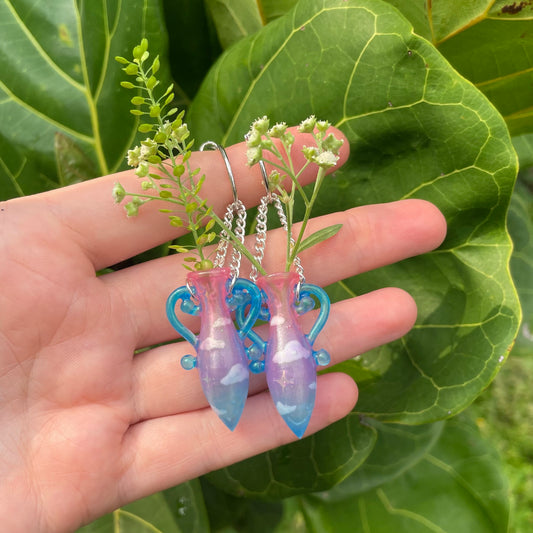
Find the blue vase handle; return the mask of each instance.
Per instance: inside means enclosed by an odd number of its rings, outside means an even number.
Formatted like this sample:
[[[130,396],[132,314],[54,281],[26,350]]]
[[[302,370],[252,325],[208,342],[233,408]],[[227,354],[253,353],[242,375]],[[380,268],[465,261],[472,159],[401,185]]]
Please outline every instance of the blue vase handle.
[[[166,305],[166,313],[169,321],[176,331],[195,348],[197,347],[198,339],[196,335],[183,325],[176,315],[175,308],[178,301],[182,299],[182,304],[181,309],[185,312],[194,316],[198,315],[199,311],[199,305],[192,305],[191,297],[192,297],[190,290],[187,286],[181,286],[174,290],[168,297]]]
[[[307,337],[311,345],[312,345],[325,325],[329,316],[330,308],[331,305],[329,297],[324,289],[316,285],[310,284],[301,284],[300,295],[310,294],[316,297],[320,304],[320,309],[318,317],[307,335]]]
[[[250,336],[251,330],[258,318],[261,307],[261,295],[260,291],[254,283],[243,278],[236,278],[232,291],[242,291],[247,292],[250,296],[249,307],[248,314],[245,313],[245,309],[248,308],[248,302],[243,305],[239,305],[236,309],[237,318],[237,323],[239,327],[238,334],[241,339],[243,339]]]

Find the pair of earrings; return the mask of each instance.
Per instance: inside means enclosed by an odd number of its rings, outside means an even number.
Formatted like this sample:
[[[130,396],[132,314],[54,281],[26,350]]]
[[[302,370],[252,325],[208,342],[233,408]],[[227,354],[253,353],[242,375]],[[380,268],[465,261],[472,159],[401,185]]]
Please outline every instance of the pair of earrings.
[[[305,283],[303,268],[298,257],[293,261],[294,271],[259,276],[256,268],[252,265],[250,281],[239,277],[241,253],[233,246],[230,268],[224,267],[228,245],[227,233],[223,230],[217,250],[213,270],[192,272],[187,275],[187,284],[173,291],[167,301],[167,316],[172,325],[196,350],[196,357],[189,355],[183,357],[181,363],[185,369],[198,368],[202,388],[209,404],[230,430],[235,428],[241,416],[248,394],[249,372],[258,373],[265,372],[270,393],[277,410],[291,430],[300,438],[304,434],[314,407],[316,392],[316,366],[330,363],[329,354],[324,350],[315,351],[312,346],[328,318],[330,302],[326,292],[318,286]],[[270,191],[264,163],[259,162],[267,192],[260,202],[256,220],[255,260],[261,265],[266,244],[268,210],[270,203],[274,206],[283,228],[287,231],[287,223],[282,202],[277,194]],[[231,230],[235,219],[234,235],[244,244],[246,208],[238,198],[232,170],[224,147],[208,140],[199,149],[211,148],[218,149],[224,160],[232,186],[234,200],[227,208],[223,223]],[[199,335],[191,332],[176,316],[176,307],[179,301],[181,311],[201,318]],[[308,334],[304,334],[297,318],[315,307],[315,299],[320,305],[318,316]],[[258,320],[269,322],[268,339],[264,339],[252,329]]]

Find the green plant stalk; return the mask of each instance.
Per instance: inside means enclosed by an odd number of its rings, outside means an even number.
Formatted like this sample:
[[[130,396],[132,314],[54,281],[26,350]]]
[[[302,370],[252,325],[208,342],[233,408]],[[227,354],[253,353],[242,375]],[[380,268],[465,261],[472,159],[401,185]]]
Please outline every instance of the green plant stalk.
[[[266,275],[267,273],[260,263],[255,258],[252,254],[240,241],[231,228],[228,228],[216,213],[212,212],[209,215],[222,230],[226,231],[231,240],[231,244],[254,265],[261,275]],[[162,197],[139,193],[130,193],[126,191],[126,194],[130,196],[135,196],[149,200],[156,200],[163,201]],[[172,198],[165,198],[164,201],[176,204],[182,206],[179,200]],[[195,200],[200,198],[194,194]]]
[[[191,213],[186,211],[188,222],[188,228],[192,234],[200,260],[202,261],[206,258],[203,252],[203,246],[199,246],[199,236],[196,227],[196,222]],[[153,106],[159,105],[160,102],[163,96],[158,100],[155,99],[152,88],[151,90],[147,85],[148,75],[152,66],[145,72],[140,61],[139,64],[139,71],[144,83],[150,102]],[[158,165],[160,170],[164,172],[171,181],[177,184],[182,196],[184,192],[188,195],[192,195],[190,189],[185,188],[180,179],[175,179],[162,164]],[[168,151],[173,167],[176,166],[176,159],[174,153],[174,145],[167,139],[165,145]],[[165,125],[160,112],[157,116],[158,123],[161,128]],[[189,175],[190,177],[192,171],[188,160],[187,159],[186,164]],[[178,147],[179,152],[183,154],[183,147]],[[192,177],[190,179],[192,182]]]
[[[286,204],[287,208],[287,229],[286,258],[285,271],[289,271],[297,253],[294,253],[294,248],[291,244],[292,236],[293,216],[294,196],[297,189],[300,194],[306,207],[307,220],[309,219],[316,194],[314,192],[314,198],[310,201],[305,191],[299,182],[299,177],[311,162],[306,162],[296,175],[291,156],[291,145],[288,145],[282,141],[283,146],[289,163],[287,164],[274,143],[272,145],[271,153],[285,164],[280,164],[265,158],[265,162],[271,165],[286,174],[291,180],[291,188],[289,194],[289,199]],[[303,233],[301,232],[298,238],[296,246],[302,241]],[[266,137],[270,140],[270,135]],[[302,229],[305,230],[305,224]]]
[[[292,264],[298,254],[298,250],[303,238],[308,221],[309,221],[312,209],[325,176],[325,169],[320,166],[314,186],[312,195],[306,207],[300,230],[294,246],[292,248],[292,252],[287,261],[287,269]]]

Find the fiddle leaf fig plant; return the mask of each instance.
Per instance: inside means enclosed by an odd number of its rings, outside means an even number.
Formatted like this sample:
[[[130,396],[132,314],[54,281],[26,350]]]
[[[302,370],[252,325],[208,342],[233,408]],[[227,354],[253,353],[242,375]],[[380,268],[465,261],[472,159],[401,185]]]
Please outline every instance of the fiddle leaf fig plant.
[[[126,168],[138,158],[139,191],[127,191],[116,185],[113,195],[134,213],[156,197],[170,223],[189,225],[185,205],[198,200],[186,195],[181,206],[162,197],[181,198],[167,141],[180,129],[182,153],[174,146],[176,165],[183,165],[182,183],[193,192],[203,173],[187,168],[186,153],[209,139],[223,145],[239,142],[257,119],[267,116],[269,124],[261,139],[261,156],[271,164],[270,189],[286,201],[293,196],[292,221],[303,220],[314,186],[278,188],[287,173],[285,148],[283,123],[303,126],[308,117],[322,117],[343,131],[350,145],[350,161],[323,182],[312,213],[323,214],[365,204],[420,197],[436,204],[448,219],[448,237],[441,247],[430,254],[360,275],[327,288],[332,299],[339,300],[393,284],[410,292],[418,303],[418,319],[412,331],[401,340],[360,355],[336,368],[356,378],[360,390],[357,409],[347,418],[317,434],[121,509],[82,529],[83,533],[129,527],[147,531],[289,531],[304,527],[311,531],[447,531],[477,533],[506,531],[509,523],[509,493],[499,459],[468,416],[468,406],[489,387],[511,351],[516,336],[519,358],[533,357],[531,315],[526,304],[524,318],[509,266],[513,248],[520,297],[528,304],[527,266],[533,264],[529,235],[531,183],[526,170],[532,163],[531,69],[533,12],[529,2],[434,0],[245,0],[202,3],[195,0],[77,2],[57,0],[52,11],[43,3],[0,0],[0,70],[0,199],[29,194]],[[506,222],[519,164],[512,144],[519,148],[521,167],[519,197],[511,212],[511,241]],[[222,229],[210,214],[198,221],[198,237]],[[132,59],[121,63],[132,75],[122,72],[111,58],[128,56],[133,45],[140,42]],[[298,246],[288,247],[288,258],[318,238],[303,235]],[[202,257],[184,248],[192,268]],[[512,523],[513,531],[530,530],[532,523]],[[269,151],[268,135],[283,159]],[[254,161],[257,146],[247,146]],[[321,156],[309,149],[308,158]]]

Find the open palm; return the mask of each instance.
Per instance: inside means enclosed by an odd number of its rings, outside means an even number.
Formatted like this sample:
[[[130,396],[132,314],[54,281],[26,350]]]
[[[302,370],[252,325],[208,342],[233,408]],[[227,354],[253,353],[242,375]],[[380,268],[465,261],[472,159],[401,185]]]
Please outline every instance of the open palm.
[[[209,407],[202,393],[197,373],[184,371],[178,361],[191,347],[184,342],[149,348],[177,337],[165,317],[164,303],[169,293],[186,280],[179,256],[161,258],[99,276],[96,272],[179,235],[149,203],[138,218],[127,219],[121,207],[112,204],[111,189],[118,176],[108,176],[82,184],[0,204],[0,473],[0,522],[7,531],[70,531],[123,504],[295,439],[277,412],[268,395],[263,376],[252,377],[249,398],[239,425],[231,433]],[[441,243],[446,227],[438,210],[426,202],[415,200],[363,207],[312,220],[311,230],[340,222],[344,226],[338,234],[302,256],[309,282],[322,285],[429,250]],[[333,305],[330,321],[316,343],[329,349],[334,364],[402,335],[411,327],[417,314],[413,300],[400,289],[387,288]],[[358,397],[354,382],[345,374],[333,373],[319,377],[316,404],[307,435],[348,414]],[[208,202],[220,211],[231,198],[230,184],[224,178],[224,165],[218,153],[206,152],[193,155],[207,177]],[[257,202],[261,194],[261,180],[246,167],[243,145],[228,149],[241,199],[249,206]],[[282,265],[282,234],[274,230],[269,237],[265,267],[272,271]],[[119,178],[130,190],[136,187],[134,174],[125,171]]]

